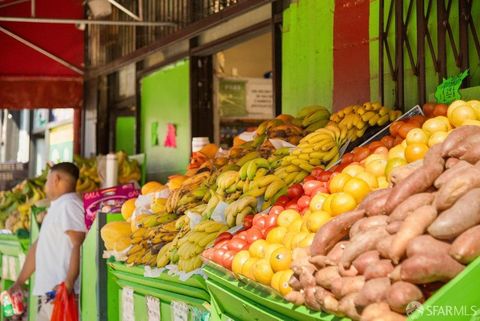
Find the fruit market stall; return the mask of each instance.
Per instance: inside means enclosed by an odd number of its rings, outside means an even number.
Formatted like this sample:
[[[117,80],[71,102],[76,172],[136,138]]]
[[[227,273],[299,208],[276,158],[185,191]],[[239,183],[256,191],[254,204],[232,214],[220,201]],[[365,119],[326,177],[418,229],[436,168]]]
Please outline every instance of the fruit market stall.
[[[147,274],[156,269],[156,278],[174,274],[181,279],[207,274],[212,318],[244,320],[250,313],[263,320],[320,318],[327,320],[343,318],[373,320],[380,314],[387,320],[403,320],[412,307],[408,303],[425,302],[425,307],[448,302],[446,298],[469,287],[479,251],[475,236],[478,228],[477,187],[476,163],[480,158],[475,145],[480,133],[479,120],[480,101],[457,101],[449,105],[427,105],[422,112],[403,115],[374,103],[348,107],[329,116],[322,107],[305,108],[295,117],[285,115],[260,125],[251,141],[242,142],[226,152],[209,145],[193,157],[191,165],[186,174],[170,177],[169,182],[124,204],[124,222],[113,228],[107,224],[104,228],[116,232],[103,238],[108,251],[123,252],[114,268],[129,274]],[[317,115],[318,127],[307,131],[311,115]],[[289,144],[278,141],[278,137],[290,137]],[[375,132],[362,137],[372,127]],[[141,295],[141,290],[132,290],[134,295]],[[296,142],[291,136],[299,136]],[[283,125],[282,135],[278,128]]]

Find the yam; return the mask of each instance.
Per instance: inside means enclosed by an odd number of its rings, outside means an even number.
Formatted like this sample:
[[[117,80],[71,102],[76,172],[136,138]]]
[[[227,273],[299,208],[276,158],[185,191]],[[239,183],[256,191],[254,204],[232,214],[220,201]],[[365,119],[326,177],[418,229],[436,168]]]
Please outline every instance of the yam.
[[[338,310],[344,315],[354,320],[359,320],[360,316],[356,310],[354,301],[358,294],[358,292],[354,292],[356,293],[351,293],[342,298],[339,302],[339,305]]]
[[[390,251],[391,243],[393,239],[394,235],[390,235],[385,238],[381,240],[377,243],[376,249],[380,254],[381,257],[389,259],[390,257]]]
[[[286,300],[294,304],[295,305],[300,305],[298,306],[305,304],[305,298],[303,290],[301,291],[292,291],[288,293],[285,297]]]
[[[394,221],[387,225],[386,230],[388,233],[392,235],[397,233],[400,229],[401,225],[402,225],[403,221]]]
[[[473,166],[470,168],[466,168],[461,171],[458,171],[457,175],[441,186],[435,198],[435,205],[438,210],[441,211],[445,210],[451,207],[460,197],[464,195],[469,191],[474,188],[480,187],[480,170]]]
[[[369,265],[365,270],[364,274],[365,280],[369,281],[368,280],[377,278],[388,277],[390,273],[394,270],[394,266],[393,266],[391,261],[386,259],[384,259],[377,262],[374,264]]]
[[[352,262],[352,265],[356,268],[359,273],[360,274],[364,274],[364,273],[366,269],[369,265],[377,263],[380,259],[380,255],[378,251],[376,250],[372,250],[361,254]]]
[[[339,264],[339,272],[342,277],[345,277],[350,276],[348,277],[356,276],[359,274],[357,269],[352,265],[347,269],[343,266],[344,265]]]
[[[338,312],[338,308],[339,302],[336,300],[331,292],[324,289],[320,287],[314,287],[314,292],[316,300],[323,310],[333,314]]]
[[[352,240],[358,233],[363,232],[369,229],[380,226],[386,226],[387,222],[388,216],[384,215],[375,215],[377,216],[373,216],[365,218],[364,218],[358,221],[351,227],[349,235]]]
[[[390,235],[386,232],[385,227],[376,227],[359,234],[354,238],[350,242],[345,249],[340,260],[340,264],[346,268],[350,267],[352,261],[356,259],[360,255],[365,252],[376,249],[377,243],[384,238]]]
[[[330,260],[327,256],[323,255],[319,255],[309,258],[309,262],[314,265],[315,265],[317,269],[321,269],[327,266],[331,266],[336,265],[336,263]]]
[[[304,290],[305,305],[311,309],[317,311],[321,311],[321,306],[316,297],[315,294],[317,291],[316,287],[309,287]]]
[[[472,165],[465,161],[458,161],[455,165],[445,171],[435,180],[434,185],[437,189],[441,188],[444,184],[448,182],[452,179],[460,172],[467,168],[473,168],[473,165]]]
[[[478,225],[469,229],[456,238],[451,247],[449,252],[452,257],[461,263],[466,264],[470,263],[477,258],[480,254],[480,225]]]
[[[411,257],[415,255],[424,255],[422,254],[431,255],[437,255],[448,254],[450,248],[450,244],[437,240],[431,236],[426,234],[427,235],[422,235],[418,236],[413,239],[408,243],[406,253],[407,257]]]
[[[360,320],[363,321],[370,321],[376,318],[381,317],[387,313],[391,311],[390,310],[388,303],[384,302],[380,302],[378,303],[374,303],[369,305],[364,309]]]
[[[435,238],[443,240],[450,240],[455,238],[468,229],[480,223],[480,188],[476,188],[463,195],[451,208],[441,213],[428,229],[428,232]]]
[[[292,275],[290,278],[288,283],[290,287],[294,290],[300,291],[299,290],[303,289],[302,285],[301,285],[300,281],[296,275]]]
[[[348,231],[354,223],[364,217],[365,213],[365,210],[356,210],[348,212],[339,215],[335,217],[320,228],[316,233],[314,239],[310,248],[312,256],[321,255],[325,255],[335,244],[348,235]]]
[[[340,299],[349,294],[353,293],[358,292],[364,287],[365,281],[365,276],[356,276],[354,277],[344,277],[340,279],[337,279],[332,282],[332,293],[336,298]]]
[[[387,302],[392,310],[399,313],[405,313],[407,305],[412,301],[423,302],[423,295],[421,291],[418,287],[411,283],[400,281],[392,284],[392,285],[387,292],[386,298]]]
[[[338,242],[328,253],[327,256],[331,261],[334,264],[338,264],[339,261],[347,244],[349,244],[349,241],[340,241],[342,242]]]
[[[384,215],[389,213],[386,209],[385,205],[393,189],[389,188],[388,189],[384,189],[383,192],[378,194],[376,198],[371,199],[368,203],[365,204],[365,212],[367,216],[371,216]]]
[[[416,161],[406,165],[397,167],[392,170],[390,174],[390,181],[394,186],[405,179],[407,177],[412,173],[423,165],[423,160],[418,160]]]
[[[427,205],[417,209],[404,220],[397,234],[395,234],[392,240],[390,248],[390,257],[396,265],[404,255],[409,241],[420,235],[422,235],[437,217],[437,211],[433,206]]]
[[[445,168],[448,169],[452,168],[453,167],[458,163],[461,161],[457,158],[451,157],[447,159],[445,164]]]
[[[442,146],[441,152],[443,157],[448,156],[451,150],[456,147],[467,137],[473,135],[480,135],[480,127],[471,125],[466,126],[462,126],[452,131],[447,137],[443,143],[438,145]]]
[[[386,278],[378,278],[366,281],[355,300],[355,304],[357,308],[357,311],[361,311],[370,304],[385,301],[387,292],[391,285],[390,279],[385,277]]]
[[[392,311],[387,311],[380,317],[376,317],[378,318],[371,319],[371,321],[406,321],[407,319],[408,318],[403,315]]]
[[[393,283],[394,282],[401,281],[401,264],[396,266],[395,266],[394,270],[389,274],[389,277]]]
[[[432,204],[434,200],[434,194],[430,193],[421,193],[415,194],[409,197],[404,201],[397,206],[392,212],[388,218],[388,222],[402,221],[411,213],[418,208],[423,206]]]
[[[430,148],[430,149],[426,154],[423,166],[416,170],[402,181],[394,186],[385,204],[385,211],[390,214],[398,205],[414,194],[422,193],[429,189],[437,178],[438,178],[444,169],[445,161],[440,155],[440,144],[437,144]]]
[[[402,263],[402,267],[400,272],[401,280],[404,281],[416,284],[423,284],[435,282],[437,281],[446,282],[450,280],[460,273],[465,267],[448,255],[443,255],[416,255],[406,259]]]
[[[328,266],[316,272],[315,276],[316,284],[328,290],[331,290],[332,282],[336,279],[341,278],[341,277],[338,270],[338,266]]]
[[[448,156],[453,157],[459,158],[459,159],[468,161],[472,163],[476,163],[479,159],[477,157],[478,151],[477,149],[480,143],[480,135],[471,135],[464,138],[460,143],[455,146],[448,152]]]

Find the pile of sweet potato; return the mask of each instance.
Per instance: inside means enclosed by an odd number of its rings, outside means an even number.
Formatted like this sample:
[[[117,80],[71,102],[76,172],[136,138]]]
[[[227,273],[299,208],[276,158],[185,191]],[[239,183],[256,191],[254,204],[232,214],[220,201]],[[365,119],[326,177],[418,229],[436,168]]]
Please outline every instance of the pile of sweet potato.
[[[465,266],[480,255],[480,126],[463,126],[453,131],[443,143],[432,147],[420,164],[406,167],[393,187],[373,192],[353,211],[339,215],[318,230],[311,247],[294,251],[293,275],[289,283],[294,290],[286,297],[295,304],[304,304],[314,310],[320,310],[357,320],[374,321],[405,320],[406,306],[413,301],[423,302],[433,292],[461,272]]]

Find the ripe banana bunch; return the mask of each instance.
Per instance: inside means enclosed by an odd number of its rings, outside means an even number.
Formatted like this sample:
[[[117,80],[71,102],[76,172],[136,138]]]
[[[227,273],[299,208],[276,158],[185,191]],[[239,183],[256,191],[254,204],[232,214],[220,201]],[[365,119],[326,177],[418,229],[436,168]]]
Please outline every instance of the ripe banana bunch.
[[[170,242],[165,244],[158,252],[156,258],[156,263],[155,261],[156,266],[160,268],[165,266],[171,262],[176,264],[178,261],[177,249],[179,240],[183,238],[186,234],[190,232],[189,220],[188,216],[183,215],[175,222],[175,228],[177,229],[177,233],[174,239]]]
[[[286,147],[284,147],[274,151],[272,155],[268,158],[268,160],[270,164],[270,169],[273,170],[274,170],[280,166],[281,166],[283,158],[286,156],[288,156],[290,153],[290,148]]]
[[[264,158],[259,157],[254,159],[253,159],[246,162],[240,169],[238,173],[239,175],[240,180],[244,181],[248,178],[249,180],[253,180],[258,173],[257,170],[261,169],[265,169],[267,171],[260,171],[261,174],[262,172],[267,173],[270,169],[270,164],[268,160]]]
[[[307,133],[312,132],[327,125],[330,117],[330,113],[325,107],[321,106],[309,106],[301,109],[298,114],[297,117],[298,124],[302,126]],[[293,123],[297,124],[295,121]]]
[[[167,199],[163,198],[154,198],[154,199],[151,205],[150,206],[150,211],[154,214],[164,212],[166,211],[166,206]]]
[[[239,173],[240,172],[232,170],[229,170],[224,172],[219,175],[216,182],[217,186],[217,193],[221,195],[224,195],[233,193],[237,191],[236,183],[240,180]]]
[[[208,245],[215,240],[218,235],[229,228],[225,225],[218,222],[207,220],[198,224],[182,238],[177,242],[178,249],[174,255],[178,255],[178,269],[185,272],[189,272],[199,268],[202,266],[201,254]]]
[[[76,189],[77,192],[82,193],[90,192],[95,190],[99,188],[98,184],[93,180],[87,176],[83,177],[80,177],[77,182]]]
[[[212,192],[209,200],[205,208],[202,213],[202,217],[209,219],[213,213],[214,210],[217,206],[222,200],[222,199],[217,193],[213,192]]]
[[[249,183],[247,192],[244,195],[259,197],[263,195],[266,202],[275,202],[277,198],[286,193],[287,187],[284,181],[274,174],[258,177],[256,177]]]
[[[250,195],[246,195],[238,200],[230,204],[225,210],[225,216],[227,224],[230,227],[237,225],[242,225],[244,219],[246,215],[256,213],[257,197]]]
[[[261,123],[258,127],[256,131],[257,137],[266,134],[268,134],[271,129],[285,124],[285,123],[283,120],[275,118],[276,119],[267,120]]]
[[[119,159],[118,166],[118,180],[120,184],[126,184],[133,181],[140,181],[141,177],[141,172],[139,164],[136,160],[129,160],[127,155],[125,155],[117,158]],[[117,155],[121,153],[120,151]]]

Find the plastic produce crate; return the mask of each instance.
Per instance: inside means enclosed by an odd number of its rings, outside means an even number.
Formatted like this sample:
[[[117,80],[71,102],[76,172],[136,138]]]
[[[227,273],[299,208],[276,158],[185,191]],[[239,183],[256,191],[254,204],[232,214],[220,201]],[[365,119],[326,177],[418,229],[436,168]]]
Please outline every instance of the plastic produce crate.
[[[112,293],[117,298],[109,298],[109,304],[113,300],[117,301],[118,315],[121,321],[123,306],[122,298],[123,289],[127,287],[132,289],[134,294],[134,302],[135,320],[147,320],[147,302],[146,295],[159,299],[161,320],[172,320],[172,302],[178,302],[185,303],[189,308],[191,313],[194,311],[207,315],[210,311],[210,296],[208,292],[205,280],[200,276],[196,275],[185,281],[181,281],[178,277],[169,275],[165,272],[155,278],[150,278],[144,277],[144,268],[141,266],[130,267],[118,262],[109,263],[109,273],[116,283],[118,287],[117,293]],[[109,313],[109,321],[118,321],[110,317],[113,313]]]

